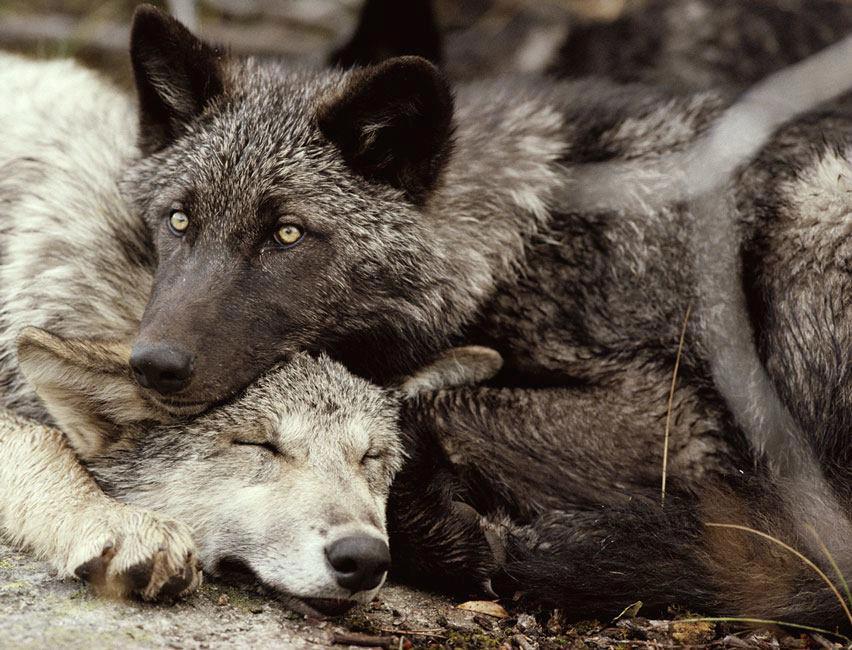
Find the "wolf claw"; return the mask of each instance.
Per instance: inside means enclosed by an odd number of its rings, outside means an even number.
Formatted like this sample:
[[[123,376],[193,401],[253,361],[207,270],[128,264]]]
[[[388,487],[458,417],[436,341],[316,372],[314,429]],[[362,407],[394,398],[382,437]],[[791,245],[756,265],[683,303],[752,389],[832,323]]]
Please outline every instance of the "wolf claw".
[[[133,596],[146,600],[172,600],[185,596],[198,588],[202,580],[202,574],[196,557],[195,546],[187,527],[174,521],[163,519],[152,513],[139,510],[130,510],[121,513],[121,520],[113,525],[109,540],[100,544],[98,554],[79,564],[73,570],[74,575],[92,586],[98,595],[121,598]]]

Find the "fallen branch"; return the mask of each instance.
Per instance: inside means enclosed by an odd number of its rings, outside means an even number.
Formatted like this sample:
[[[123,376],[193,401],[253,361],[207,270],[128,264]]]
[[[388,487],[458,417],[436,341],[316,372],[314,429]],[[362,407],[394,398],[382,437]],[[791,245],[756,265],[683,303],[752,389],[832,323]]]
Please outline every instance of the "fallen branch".
[[[352,632],[334,633],[332,640],[332,644],[337,645],[346,645],[362,647],[368,647],[393,648],[399,645],[399,639],[392,636],[378,636]]]

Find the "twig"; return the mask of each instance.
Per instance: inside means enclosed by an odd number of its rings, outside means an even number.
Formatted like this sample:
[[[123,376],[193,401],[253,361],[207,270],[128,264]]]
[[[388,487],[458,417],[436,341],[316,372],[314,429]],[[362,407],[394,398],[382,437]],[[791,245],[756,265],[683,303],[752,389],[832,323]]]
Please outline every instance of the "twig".
[[[388,629],[383,628],[379,631],[386,633],[396,634],[410,636],[425,636],[444,639],[446,636],[439,633],[443,632],[443,627],[435,630],[410,630]]]
[[[392,636],[378,636],[352,632],[345,633],[334,633],[332,640],[332,644],[337,645],[347,645],[363,647],[378,647],[390,649],[397,645],[397,639]]]
[[[661,505],[665,506],[668,455],[670,431],[674,397],[680,362],[685,341],[685,337],[688,323],[691,312],[691,305],[689,305],[685,313],[673,372],[671,386],[669,395],[665,426],[661,489]]]
[[[851,640],[844,635],[821,628],[782,621],[767,619],[740,617],[698,617],[694,618],[677,619],[677,622],[686,623],[705,622],[740,623],[752,625],[771,625],[790,628],[815,633],[826,634],[833,637],[841,639],[846,643]]]

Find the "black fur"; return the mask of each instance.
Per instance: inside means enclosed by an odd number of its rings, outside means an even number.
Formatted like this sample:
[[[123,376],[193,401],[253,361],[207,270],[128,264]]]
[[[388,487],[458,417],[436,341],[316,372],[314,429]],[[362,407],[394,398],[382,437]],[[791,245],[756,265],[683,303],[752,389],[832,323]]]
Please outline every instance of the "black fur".
[[[737,90],[746,88],[772,72],[797,62],[819,49],[837,41],[852,30],[852,7],[842,0],[650,0],[608,23],[576,21],[551,67],[551,71],[560,76],[569,77],[601,75],[623,82],[641,82],[661,84],[680,91],[692,91],[715,87]]]
[[[436,22],[431,0],[366,0],[360,14],[358,26],[350,40],[330,56],[331,64],[345,67],[375,64],[396,56],[415,55],[429,60],[439,66],[442,59],[442,40]]]
[[[411,584],[460,596],[480,594],[484,585],[498,568],[494,551],[481,528],[479,514],[463,501],[470,499],[441,450],[435,439],[411,422],[404,430],[404,444],[407,460],[394,482],[388,502],[388,531],[391,547],[393,577]]]
[[[131,55],[140,109],[140,148],[147,154],[154,153],[168,144],[180,135],[192,120],[198,117],[209,103],[224,92],[224,83],[220,66],[221,52],[198,39],[179,22],[146,5],[141,5],[135,14],[131,35]]]
[[[403,190],[412,201],[420,204],[435,185],[450,144],[453,103],[450,89],[446,81],[433,65],[418,57],[401,57],[364,70],[357,71],[352,75],[340,95],[320,110],[318,121],[322,132],[338,146],[343,157],[354,170],[369,179],[386,183]]]

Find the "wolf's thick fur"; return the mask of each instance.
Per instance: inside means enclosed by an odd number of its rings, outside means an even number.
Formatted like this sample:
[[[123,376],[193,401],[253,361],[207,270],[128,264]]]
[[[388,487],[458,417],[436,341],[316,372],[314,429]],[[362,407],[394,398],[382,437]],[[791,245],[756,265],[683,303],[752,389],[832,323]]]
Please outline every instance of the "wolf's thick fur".
[[[141,154],[127,166],[123,187],[135,211],[150,224],[158,258],[157,275],[138,341],[177,344],[197,357],[192,381],[172,398],[145,393],[164,407],[195,409],[232,393],[292,349],[323,347],[365,375],[386,380],[452,339],[488,343],[508,359],[494,393],[453,394],[410,416],[415,443],[428,447],[410,464],[398,494],[392,531],[415,548],[434,528],[434,503],[444,503],[478,527],[477,513],[512,519],[512,527],[491,532],[506,539],[505,573],[541,585],[544,602],[574,603],[575,596],[551,583],[559,568],[586,567],[587,589],[576,590],[587,610],[610,613],[621,594],[642,594],[654,560],[668,573],[646,600],[656,607],[675,599],[725,613],[799,614],[812,620],[837,621],[836,611],[822,597],[814,608],[797,607],[790,585],[820,590],[790,567],[771,598],[739,597],[731,583],[745,557],[731,554],[729,541],[703,524],[721,518],[760,525],[770,516],[772,531],[797,544],[800,531],[786,524],[795,514],[774,506],[773,493],[715,383],[700,329],[691,325],[674,405],[670,463],[671,511],[658,512],[662,527],[639,526],[656,506],[666,401],[681,323],[700,286],[690,235],[696,215],[677,203],[647,211],[558,209],[565,185],[595,162],[627,160],[650,167],[663,155],[687,149],[719,116],[724,102],[711,93],[675,98],[644,86],[618,86],[595,80],[562,83],[504,80],[459,87],[453,107],[448,86],[431,66],[409,58],[360,71],[292,72],[273,63],[229,59],[149,9],[136,21],[134,57],[141,100]],[[849,172],[848,105],[838,101],[783,129],[737,180],[738,220],[748,243],[740,258],[747,269],[750,314],[767,372],[814,448],[845,511],[849,447],[844,424],[851,410],[834,350],[842,350],[850,328],[838,300],[847,292],[842,222],[848,195],[837,181]],[[602,557],[593,553],[620,519],[643,507],[635,517],[638,538]],[[709,504],[682,510],[696,534],[667,548],[654,541],[695,494]],[[307,233],[297,247],[282,249],[269,244],[278,224],[296,224]],[[443,544],[403,559],[404,568],[432,559],[463,567],[464,549],[437,557]],[[712,558],[692,581],[677,567],[707,557],[722,559],[726,571],[714,571]],[[175,209],[187,213],[192,229],[177,237],[166,223]],[[622,577],[611,602],[604,596],[613,573]],[[824,275],[816,289],[798,280],[818,271]],[[604,507],[613,521],[583,515]],[[514,442],[498,435],[503,428],[518,433]],[[472,440],[458,453],[452,440]],[[775,558],[760,546],[753,557]],[[435,470],[443,448],[449,460]]]
[[[743,265],[748,311],[745,324],[754,326],[760,358],[797,424],[788,434],[804,431],[806,452],[817,457],[814,474],[802,476],[800,467],[776,477],[762,465],[762,456],[742,438],[709,364],[718,357],[702,324],[703,310],[726,307],[698,276],[710,270],[698,266],[693,232],[708,231],[697,219],[708,216],[680,205],[576,212],[551,221],[548,238],[527,248],[528,272],[501,300],[514,307],[510,317],[487,315],[481,339],[502,350],[523,345],[530,358],[550,365],[549,389],[482,389],[434,396],[408,414],[430,458],[436,443],[446,457],[441,493],[474,506],[506,537],[505,563],[494,585],[578,614],[607,615],[637,597],[653,608],[680,601],[710,612],[748,614],[835,626],[844,618],[833,593],[792,556],[778,554],[771,544],[744,532],[710,527],[711,522],[752,526],[805,550],[834,575],[819,546],[825,541],[843,573],[849,576],[850,452],[843,348],[852,330],[844,306],[849,289],[843,224],[851,207],[846,180],[852,175],[852,101],[848,95],[782,127],[751,163],[735,177],[734,234],[742,232],[745,244],[734,246],[732,265]],[[658,507],[663,428],[679,327],[690,305],[700,307],[689,326],[684,361],[675,394],[669,476],[674,478],[665,508]],[[760,419],[763,406],[754,392],[736,397]],[[414,461],[399,480],[416,483],[421,475]],[[540,306],[557,302],[566,309],[551,319]],[[414,511],[391,524],[405,529],[417,522]],[[576,388],[555,388],[563,371]],[[787,444],[794,459],[803,446],[791,439]],[[769,459],[784,461],[781,449]],[[576,343],[569,357],[565,341]],[[716,200],[727,209],[722,190]],[[830,486],[823,492],[821,473]]]
[[[141,398],[128,370],[129,346],[60,338],[29,328],[20,337],[18,354],[21,367],[98,482],[118,502],[107,496],[85,474],[59,431],[36,423],[7,417],[2,436],[3,463],[0,467],[0,510],[4,531],[53,562],[64,573],[73,572],[110,596],[135,593],[147,599],[181,595],[198,585],[196,557],[209,572],[218,573],[238,565],[291,600],[296,608],[325,611],[372,599],[379,584],[353,594],[336,583],[323,551],[337,540],[357,536],[386,540],[384,516],[388,487],[401,460],[395,399],[325,358],[312,359],[303,354],[258,380],[237,400],[188,423],[155,423],[163,413]]]

